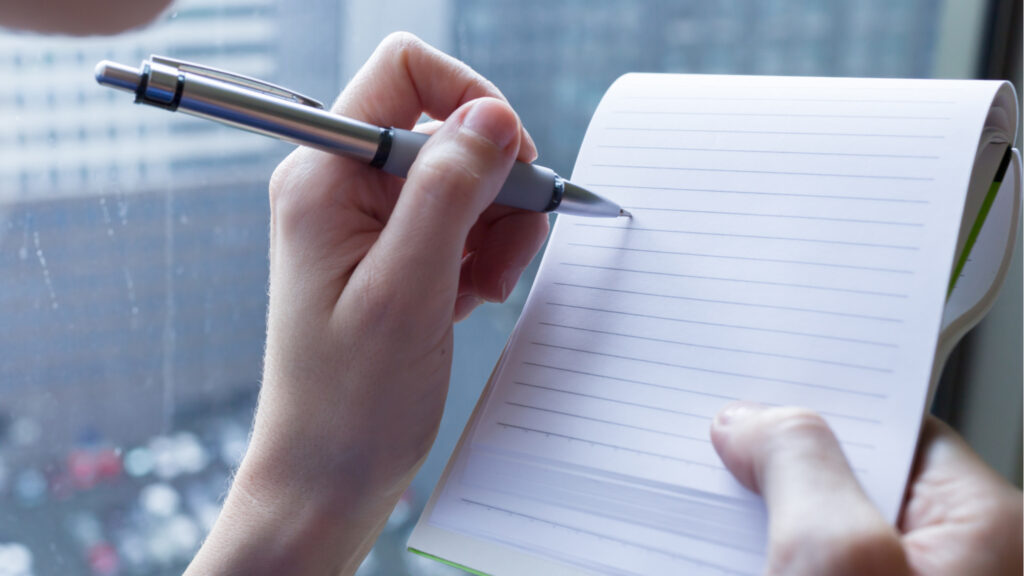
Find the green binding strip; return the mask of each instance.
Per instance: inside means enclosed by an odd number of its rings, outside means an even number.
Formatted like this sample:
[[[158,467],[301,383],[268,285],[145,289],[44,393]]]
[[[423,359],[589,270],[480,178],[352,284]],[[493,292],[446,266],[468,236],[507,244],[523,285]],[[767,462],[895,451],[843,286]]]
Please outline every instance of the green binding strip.
[[[947,301],[953,291],[956,283],[959,278],[996,197],[1009,164],[1012,154],[1011,149],[1007,147],[996,173],[994,181],[990,187],[967,238],[964,247],[951,275],[947,292]]]
[[[952,293],[956,283],[966,263],[990,209],[995,199],[1001,183],[995,181],[991,186],[981,207],[974,223],[967,238],[964,248],[951,276],[947,292],[947,300]]]
[[[416,549],[411,547],[406,550],[421,556],[441,563],[464,571],[477,576],[491,576],[485,573],[450,561]]]

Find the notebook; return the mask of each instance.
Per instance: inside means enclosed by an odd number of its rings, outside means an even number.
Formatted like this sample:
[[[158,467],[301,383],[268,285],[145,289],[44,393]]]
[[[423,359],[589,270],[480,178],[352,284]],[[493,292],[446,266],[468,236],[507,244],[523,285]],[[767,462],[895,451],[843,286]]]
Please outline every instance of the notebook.
[[[522,316],[411,538],[410,550],[482,575],[559,574],[761,574],[766,554],[766,513],[761,499],[735,482],[708,440],[710,421],[725,404],[736,399],[812,408],[827,419],[862,487],[888,520],[897,520],[923,416],[951,346],[991,307],[1015,244],[1020,208],[1020,156],[1012,147],[1017,122],[1016,93],[1003,82],[628,74],[612,84],[592,117],[571,180],[621,204],[634,218],[604,219],[559,216]]]

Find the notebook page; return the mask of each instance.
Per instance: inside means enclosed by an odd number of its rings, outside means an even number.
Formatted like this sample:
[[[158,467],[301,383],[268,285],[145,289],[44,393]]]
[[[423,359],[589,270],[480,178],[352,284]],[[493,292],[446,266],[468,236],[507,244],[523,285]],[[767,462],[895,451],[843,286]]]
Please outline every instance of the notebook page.
[[[485,557],[438,544],[426,551],[492,574],[588,572],[610,574],[759,574],[762,568],[765,542],[763,504],[733,479],[713,451],[707,434],[712,416],[728,401],[739,399],[812,408],[826,417],[865,490],[890,520],[896,518],[920,423],[968,179],[982,124],[999,83],[930,81],[662,75],[626,75],[610,88],[591,122],[571,180],[619,202],[635,216],[631,219],[601,220],[560,216],[526,307],[493,382],[416,533],[438,530],[487,542]]]

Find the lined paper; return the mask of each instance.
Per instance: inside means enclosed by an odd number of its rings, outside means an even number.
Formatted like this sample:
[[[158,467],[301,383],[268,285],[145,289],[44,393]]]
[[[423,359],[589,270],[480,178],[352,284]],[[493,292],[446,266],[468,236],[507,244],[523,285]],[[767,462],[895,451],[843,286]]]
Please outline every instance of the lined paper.
[[[560,216],[523,315],[426,521],[429,525],[524,553],[514,561],[473,567],[492,573],[562,573],[570,567],[586,574],[760,574],[764,560],[765,516],[762,502],[732,479],[711,446],[708,432],[712,416],[727,402],[740,399],[813,408],[828,420],[863,487],[887,517],[895,522],[923,411],[953,251],[979,134],[998,84],[925,81],[658,75],[626,75],[607,92],[586,136],[571,180],[615,200],[634,215],[632,219],[602,220]]]

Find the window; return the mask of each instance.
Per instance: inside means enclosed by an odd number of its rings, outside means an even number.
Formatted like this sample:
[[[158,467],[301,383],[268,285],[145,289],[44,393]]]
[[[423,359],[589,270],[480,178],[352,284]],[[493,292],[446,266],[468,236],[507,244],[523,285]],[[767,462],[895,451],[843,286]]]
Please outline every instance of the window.
[[[0,126],[0,473],[0,575],[178,574],[186,565],[217,515],[231,472],[244,452],[260,376],[265,324],[268,214],[265,184],[290,146],[191,118],[131,105],[129,97],[94,85],[91,67],[102,58],[133,65],[151,53],[170,55],[270,80],[329,102],[388,30],[409,29],[470,64],[496,83],[516,107],[539,146],[541,162],[568,176],[593,109],[609,84],[624,71],[759,74],[910,76],[969,75],[971,62],[944,55],[979,44],[983,32],[957,22],[983,22],[984,6],[951,8],[938,0],[868,0],[852,3],[805,0],[589,0],[493,2],[482,0],[290,0],[179,0],[151,27],[110,38],[60,38],[0,32]],[[404,553],[404,541],[437,480],[515,321],[529,287],[529,272],[504,306],[487,305],[456,329],[456,353],[448,405],[437,443],[359,574],[459,574],[457,570]]]

